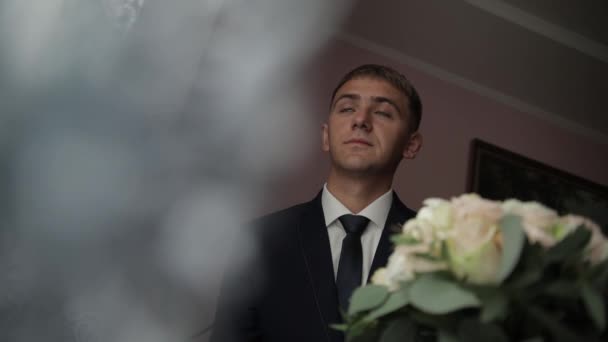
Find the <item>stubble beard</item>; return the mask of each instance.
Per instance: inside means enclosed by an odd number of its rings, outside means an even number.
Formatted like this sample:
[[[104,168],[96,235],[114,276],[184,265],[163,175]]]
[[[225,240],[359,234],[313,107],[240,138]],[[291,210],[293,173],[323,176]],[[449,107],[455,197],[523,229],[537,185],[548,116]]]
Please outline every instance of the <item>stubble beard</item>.
[[[331,166],[337,173],[345,176],[359,178],[374,177],[392,177],[396,169],[396,163],[388,163],[385,165],[381,165],[382,163],[364,156],[338,156],[331,154]]]

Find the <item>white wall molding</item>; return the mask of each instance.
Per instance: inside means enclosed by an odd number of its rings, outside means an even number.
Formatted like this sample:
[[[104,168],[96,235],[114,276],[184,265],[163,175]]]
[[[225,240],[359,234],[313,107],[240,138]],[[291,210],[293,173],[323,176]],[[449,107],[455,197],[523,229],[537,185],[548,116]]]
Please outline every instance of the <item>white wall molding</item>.
[[[594,129],[545,110],[535,105],[526,102],[510,95],[488,87],[439,67],[391,48],[386,47],[351,34],[341,33],[337,38],[342,41],[357,47],[374,53],[387,58],[403,63],[432,76],[483,96],[516,109],[521,112],[529,114],[588,138],[594,141],[608,146],[608,136]]]
[[[540,18],[507,3],[501,0],[463,0],[469,4],[506,20],[552,40],[566,46],[577,50],[589,56],[596,58],[605,63],[608,63],[608,46]]]

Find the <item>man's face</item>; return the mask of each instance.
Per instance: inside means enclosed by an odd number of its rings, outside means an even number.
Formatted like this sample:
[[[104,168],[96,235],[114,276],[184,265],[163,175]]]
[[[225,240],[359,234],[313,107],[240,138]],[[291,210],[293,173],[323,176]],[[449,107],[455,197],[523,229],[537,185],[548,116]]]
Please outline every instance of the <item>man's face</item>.
[[[370,172],[392,174],[400,161],[404,157],[410,159],[414,158],[421,144],[421,138],[418,132],[409,135],[409,113],[407,100],[403,94],[389,83],[381,79],[366,77],[349,80],[338,90],[332,103],[327,123],[323,125],[322,134],[322,149],[330,154],[332,167],[345,171],[365,174]]]

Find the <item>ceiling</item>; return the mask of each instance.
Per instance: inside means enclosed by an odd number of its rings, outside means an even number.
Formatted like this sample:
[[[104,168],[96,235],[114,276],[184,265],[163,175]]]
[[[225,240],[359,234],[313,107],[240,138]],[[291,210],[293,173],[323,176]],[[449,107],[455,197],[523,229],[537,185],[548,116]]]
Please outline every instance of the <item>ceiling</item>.
[[[608,144],[608,12],[608,1],[543,0],[539,1],[519,0],[500,1],[496,0],[361,0],[356,3],[343,29],[342,39],[424,70],[446,80],[574,130],[604,144]]]

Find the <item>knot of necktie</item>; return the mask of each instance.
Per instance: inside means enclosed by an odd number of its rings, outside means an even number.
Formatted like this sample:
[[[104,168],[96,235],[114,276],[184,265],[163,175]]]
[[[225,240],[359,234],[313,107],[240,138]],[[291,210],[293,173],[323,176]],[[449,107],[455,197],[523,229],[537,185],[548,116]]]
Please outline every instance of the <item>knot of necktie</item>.
[[[369,221],[370,220],[366,217],[358,215],[347,214],[340,217],[339,220],[342,224],[347,234],[352,234],[361,235],[366,228]]]

